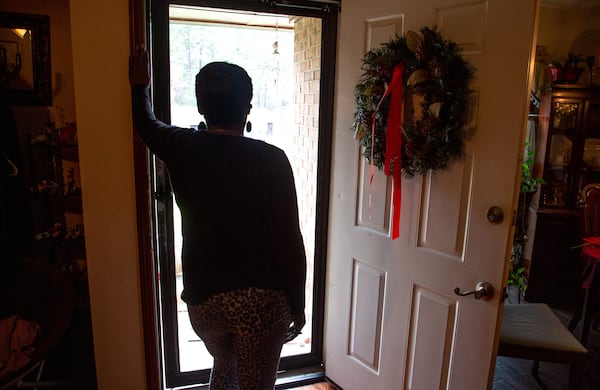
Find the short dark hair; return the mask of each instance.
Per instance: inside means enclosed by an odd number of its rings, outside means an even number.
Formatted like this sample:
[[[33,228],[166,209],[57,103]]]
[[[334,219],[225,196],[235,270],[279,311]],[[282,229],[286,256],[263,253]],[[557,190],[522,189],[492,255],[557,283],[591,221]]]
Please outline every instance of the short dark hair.
[[[201,114],[203,114],[208,124],[212,126],[228,126],[238,124],[244,121],[248,111],[253,92],[251,79],[243,68],[237,65],[225,62],[213,62],[203,66],[196,76],[196,94],[198,109]]]

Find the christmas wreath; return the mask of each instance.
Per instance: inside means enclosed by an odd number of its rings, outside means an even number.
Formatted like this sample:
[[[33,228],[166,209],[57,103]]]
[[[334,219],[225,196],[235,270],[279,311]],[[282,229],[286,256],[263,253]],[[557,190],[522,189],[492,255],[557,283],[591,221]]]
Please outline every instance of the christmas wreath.
[[[409,177],[429,171],[447,169],[452,161],[462,156],[467,135],[465,127],[468,118],[469,98],[469,85],[475,71],[459,54],[459,48],[455,43],[443,39],[436,28],[422,27],[419,33],[409,31],[405,37],[398,37],[367,53],[363,58],[362,75],[354,91],[356,106],[354,114],[354,125],[355,137],[364,148],[364,155],[371,164],[381,169],[386,165],[386,175],[399,165],[403,176]],[[408,88],[403,92],[405,104],[412,107],[403,123],[398,122],[398,136],[390,138],[388,132],[390,112],[403,110],[393,104],[402,105],[402,97],[395,101],[390,91],[395,74],[401,88]],[[398,158],[386,161],[386,150],[390,151],[390,140],[397,146]]]

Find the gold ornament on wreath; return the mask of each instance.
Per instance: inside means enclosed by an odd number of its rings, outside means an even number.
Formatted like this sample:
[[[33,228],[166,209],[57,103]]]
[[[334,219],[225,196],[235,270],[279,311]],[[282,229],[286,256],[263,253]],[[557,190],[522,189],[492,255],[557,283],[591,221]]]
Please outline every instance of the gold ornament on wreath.
[[[363,73],[354,91],[356,106],[354,114],[354,125],[355,137],[364,148],[364,155],[370,163],[380,169],[386,166],[387,175],[400,165],[403,177],[410,177],[423,174],[430,170],[445,170],[455,160],[462,157],[466,140],[469,134],[465,128],[469,117],[469,85],[474,76],[474,68],[460,56],[458,44],[444,39],[436,28],[421,27],[420,34],[409,30],[405,37],[398,37],[365,54],[362,67]],[[405,101],[412,102],[413,110],[401,124],[395,125],[400,128],[396,137],[389,137],[388,130],[392,113],[401,116],[403,108],[392,105],[402,105],[402,98],[395,100],[390,92],[395,74],[399,80],[399,90]],[[386,162],[386,149],[390,151],[390,146],[398,148],[398,158],[389,157]],[[400,145],[386,145],[391,140]]]

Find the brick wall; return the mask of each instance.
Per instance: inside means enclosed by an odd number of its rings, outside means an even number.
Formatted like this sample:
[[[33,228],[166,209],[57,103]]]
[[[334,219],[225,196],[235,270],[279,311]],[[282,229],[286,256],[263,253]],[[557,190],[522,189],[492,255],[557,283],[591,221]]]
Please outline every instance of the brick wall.
[[[321,33],[321,20],[313,18],[298,18],[295,23],[294,62],[295,89],[293,98],[295,110],[294,117],[294,133],[293,140],[295,153],[291,158],[295,173],[300,213],[300,222],[304,235],[305,245],[307,249],[308,270],[307,290],[312,292],[312,281],[315,215],[318,144],[319,104]],[[307,308],[312,304],[312,296],[306,296]]]

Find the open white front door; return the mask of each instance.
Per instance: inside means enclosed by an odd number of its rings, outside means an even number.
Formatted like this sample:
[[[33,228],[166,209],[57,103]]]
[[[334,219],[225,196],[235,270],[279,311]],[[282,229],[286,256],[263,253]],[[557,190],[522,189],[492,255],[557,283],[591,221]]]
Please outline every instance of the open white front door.
[[[325,346],[326,375],[346,390],[446,389],[479,390],[487,388],[493,371],[494,347],[505,269],[511,244],[511,225],[516,196],[516,178],[520,164],[522,136],[526,121],[529,95],[528,79],[538,5],[536,0],[368,0],[343,0],[340,21],[337,72],[336,106],[329,241]],[[444,37],[463,47],[463,54],[477,69],[473,84],[475,107],[471,124],[477,130],[468,147],[466,158],[447,171],[402,181],[401,237],[393,241],[389,237],[391,180],[379,173],[369,189],[369,164],[359,156],[358,143],[353,139],[352,123],[354,104],[353,90],[361,73],[361,60],[366,51],[398,34],[435,24]],[[458,297],[453,289],[472,290],[479,281],[488,281],[496,290],[492,301],[476,300],[472,296]],[[504,211],[504,221],[498,224],[490,223],[485,215],[493,205]],[[368,199],[371,191],[373,202],[370,210]]]

